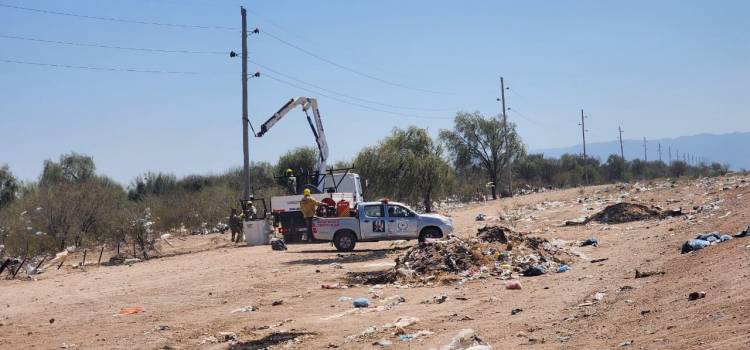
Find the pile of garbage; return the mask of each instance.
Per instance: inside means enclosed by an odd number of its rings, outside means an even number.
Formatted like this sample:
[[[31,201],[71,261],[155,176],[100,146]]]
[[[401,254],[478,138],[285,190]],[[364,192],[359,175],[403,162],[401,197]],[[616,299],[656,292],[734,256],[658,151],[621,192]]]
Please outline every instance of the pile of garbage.
[[[683,254],[702,249],[712,245],[728,241],[734,238],[750,237],[750,225],[745,230],[741,231],[733,236],[726,234],[722,234],[719,232],[711,232],[698,234],[695,239],[688,240],[681,246],[681,253]]]
[[[478,230],[477,237],[466,240],[451,235],[448,239],[424,242],[410,248],[395,259],[396,265],[391,269],[377,273],[369,272],[365,274],[350,273],[356,283],[373,284],[398,283],[421,283],[425,284],[461,282],[493,276],[504,279],[509,279],[519,275],[534,276],[558,269],[562,265],[569,265],[575,258],[565,247],[551,243],[545,239],[524,234],[502,226],[486,226]]]
[[[592,221],[607,224],[617,224],[650,219],[655,218],[664,218],[674,216],[678,216],[683,214],[680,209],[670,210],[663,210],[657,207],[651,207],[640,204],[624,202],[620,202],[606,207],[599,212],[582,220],[567,221],[565,225],[584,225]]]

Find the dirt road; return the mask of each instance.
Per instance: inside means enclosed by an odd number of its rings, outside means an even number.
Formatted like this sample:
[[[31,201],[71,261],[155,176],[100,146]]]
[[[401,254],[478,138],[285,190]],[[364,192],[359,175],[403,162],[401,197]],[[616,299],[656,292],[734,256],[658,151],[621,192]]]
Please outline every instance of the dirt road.
[[[122,266],[50,269],[31,280],[0,280],[0,349],[114,348],[119,349],[222,349],[287,348],[312,349],[329,348],[352,349],[380,347],[372,343],[382,339],[392,342],[391,348],[420,349],[443,346],[461,329],[472,328],[481,339],[495,348],[571,349],[586,348],[693,349],[750,349],[750,238],[738,238],[688,254],[680,254],[681,243],[704,231],[738,232],[750,225],[750,187],[747,178],[728,177],[674,184],[662,181],[619,187],[614,185],[540,193],[457,208],[452,213],[457,234],[467,238],[477,234],[475,229],[503,218],[502,223],[550,240],[580,241],[592,235],[598,237],[600,245],[576,248],[583,257],[567,272],[520,278],[522,290],[505,290],[503,279],[485,278],[452,285],[412,286],[355,286],[345,289],[323,289],[320,285],[343,283],[347,272],[385,270],[405,248],[392,249],[390,242],[360,244],[353,254],[339,254],[329,244],[293,245],[285,252],[272,251],[269,247],[232,247],[226,235],[194,236],[172,240],[174,248],[163,246],[163,252],[172,256]],[[667,208],[680,207],[690,215],[610,225],[593,223],[582,226],[563,226],[563,221],[590,215],[609,204],[622,200]],[[419,320],[397,332],[393,329],[366,331],[371,326],[381,327],[407,315]],[[351,298],[367,297],[374,305],[364,311],[353,310]],[[118,316],[122,308],[140,306],[144,312]],[[689,292],[706,291],[705,298],[688,301]],[[422,303],[442,294],[448,295],[443,303]],[[659,273],[635,279],[635,270]],[[490,216],[484,223],[473,220],[479,212]],[[237,311],[251,305],[256,311]],[[594,264],[589,260],[607,258]]]

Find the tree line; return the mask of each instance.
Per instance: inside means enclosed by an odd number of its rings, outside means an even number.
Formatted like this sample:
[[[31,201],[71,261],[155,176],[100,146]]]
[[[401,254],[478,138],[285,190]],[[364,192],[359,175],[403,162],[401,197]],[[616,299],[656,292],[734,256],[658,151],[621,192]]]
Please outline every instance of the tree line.
[[[68,246],[87,246],[105,243],[113,247],[126,242],[136,242],[145,257],[156,232],[208,230],[227,219],[230,207],[237,207],[242,191],[242,170],[238,167],[216,175],[190,175],[178,179],[174,174],[146,172],[124,186],[97,172],[93,157],[75,153],[61,155],[57,161],[47,160],[37,181],[23,182],[17,180],[7,165],[0,167],[0,242],[10,254],[23,255],[56,252]],[[514,192],[533,191],[540,188],[557,188],[669,177],[719,176],[727,173],[728,165],[716,164],[693,166],[679,160],[668,164],[658,161],[625,160],[614,154],[604,160],[570,154],[550,159],[541,154],[529,154],[513,123],[504,124],[500,118],[475,113],[457,113],[452,129],[441,130],[437,138],[432,138],[426,129],[415,126],[393,129],[391,134],[373,145],[360,150],[351,161],[336,163],[333,168],[353,167],[363,180],[366,200],[388,198],[408,203],[424,211],[432,211],[435,202],[444,200],[467,201],[508,196],[508,166],[512,172]],[[317,155],[315,148],[303,147],[288,151],[274,164],[259,162],[251,164],[251,186],[257,198],[265,198],[268,205],[271,196],[285,194],[284,171],[291,169],[297,174],[314,174]],[[150,229],[147,235],[143,228],[146,221]]]

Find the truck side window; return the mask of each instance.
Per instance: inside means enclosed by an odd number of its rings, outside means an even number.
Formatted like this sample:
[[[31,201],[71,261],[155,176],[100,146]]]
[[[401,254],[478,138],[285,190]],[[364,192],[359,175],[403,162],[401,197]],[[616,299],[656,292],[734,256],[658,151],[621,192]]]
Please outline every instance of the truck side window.
[[[382,205],[371,205],[369,206],[365,206],[364,210],[365,216],[372,217],[384,217],[384,210]]]
[[[389,206],[389,210],[388,210],[390,218],[391,217],[411,217],[411,213],[405,208],[400,206]]]

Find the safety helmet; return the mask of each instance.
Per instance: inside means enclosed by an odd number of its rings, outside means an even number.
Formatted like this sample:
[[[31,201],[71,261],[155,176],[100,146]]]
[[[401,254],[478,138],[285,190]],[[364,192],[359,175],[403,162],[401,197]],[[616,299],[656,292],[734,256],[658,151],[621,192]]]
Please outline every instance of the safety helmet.
[[[305,188],[303,192],[304,196],[310,196],[311,194],[311,193],[310,189]]]
[[[289,169],[286,170],[286,174],[287,176],[291,176],[293,174],[293,170],[289,168]]]

